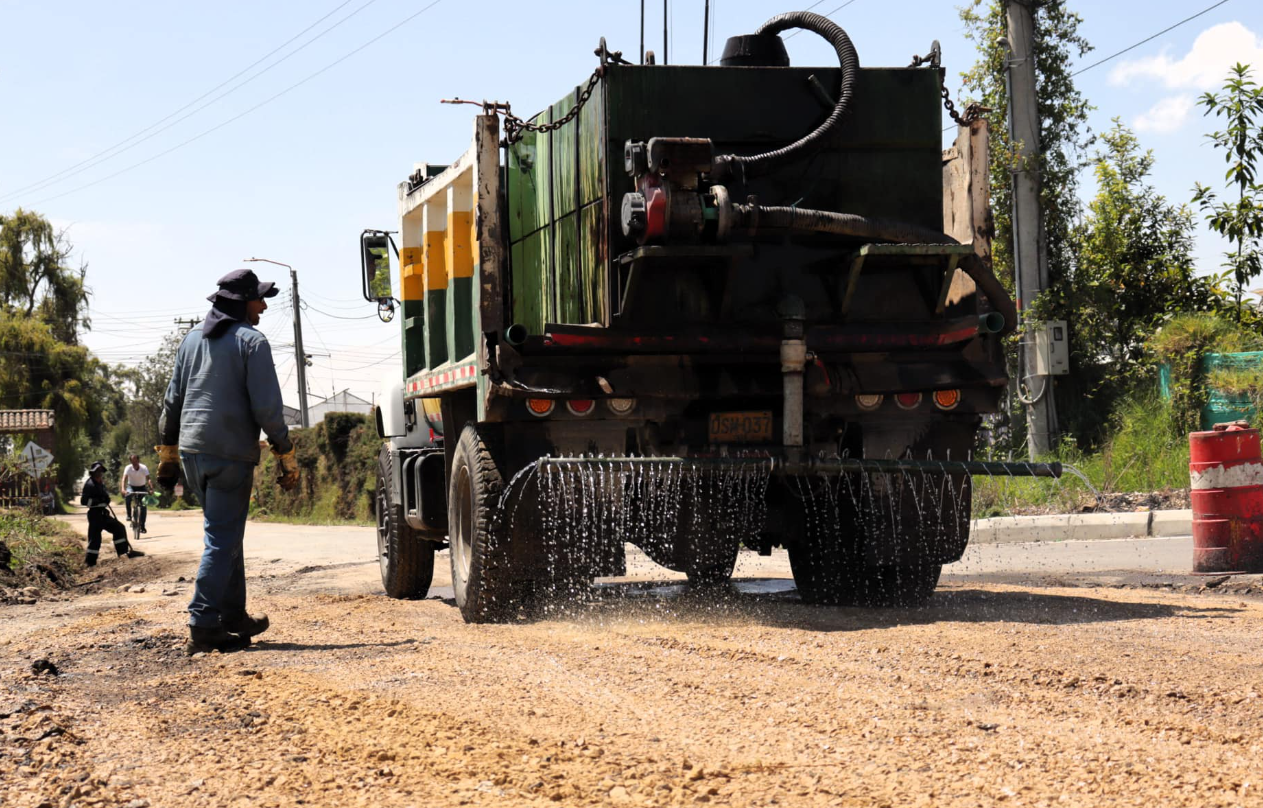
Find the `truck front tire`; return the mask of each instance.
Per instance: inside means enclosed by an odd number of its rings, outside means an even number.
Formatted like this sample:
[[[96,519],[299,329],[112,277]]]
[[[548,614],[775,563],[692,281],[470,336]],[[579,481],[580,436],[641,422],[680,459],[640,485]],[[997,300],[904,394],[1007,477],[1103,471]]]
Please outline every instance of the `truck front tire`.
[[[425,597],[432,581],[434,563],[435,545],[423,538],[405,522],[402,505],[393,499],[393,463],[387,446],[383,446],[379,456],[375,503],[378,554],[383,586],[388,597],[399,599],[416,599]]]

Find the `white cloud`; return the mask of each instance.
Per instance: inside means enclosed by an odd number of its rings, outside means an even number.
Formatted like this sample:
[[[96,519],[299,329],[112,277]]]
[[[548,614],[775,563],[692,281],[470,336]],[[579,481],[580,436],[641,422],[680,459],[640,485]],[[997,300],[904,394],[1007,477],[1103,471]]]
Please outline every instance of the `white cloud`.
[[[1230,67],[1238,62],[1263,67],[1263,39],[1238,22],[1230,22],[1211,27],[1199,34],[1188,53],[1181,58],[1173,59],[1167,51],[1159,55],[1124,62],[1111,71],[1110,82],[1116,85],[1129,85],[1138,79],[1152,79],[1171,89],[1186,89],[1207,90],[1222,85]],[[1162,104],[1174,99],[1166,99]]]
[[[1148,110],[1135,118],[1134,125],[1137,130],[1143,132],[1167,133],[1177,130],[1187,121],[1194,104],[1194,96],[1185,94],[1167,97],[1161,100]]]

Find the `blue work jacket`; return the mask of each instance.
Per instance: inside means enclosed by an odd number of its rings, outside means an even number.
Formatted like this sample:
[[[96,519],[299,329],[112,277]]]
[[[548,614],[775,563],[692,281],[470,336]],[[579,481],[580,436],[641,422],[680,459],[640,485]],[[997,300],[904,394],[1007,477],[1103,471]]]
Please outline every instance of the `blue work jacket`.
[[[282,398],[269,343],[263,334],[245,322],[234,322],[215,339],[206,339],[200,329],[190,331],[177,350],[173,375],[166,392],[159,427],[165,445],[178,445],[182,452],[202,453],[228,459],[257,463],[260,457],[259,436],[261,429],[277,451],[288,452],[292,447],[283,417]]]

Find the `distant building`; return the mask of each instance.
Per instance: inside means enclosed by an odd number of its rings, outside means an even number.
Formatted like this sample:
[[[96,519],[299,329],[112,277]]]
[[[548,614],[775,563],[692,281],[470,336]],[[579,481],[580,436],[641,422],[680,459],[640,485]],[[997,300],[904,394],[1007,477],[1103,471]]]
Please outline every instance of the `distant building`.
[[[350,393],[349,390],[344,390],[324,399],[316,399],[314,404],[309,404],[308,410],[309,422],[312,427],[322,421],[327,413],[338,412],[344,412],[359,413],[368,415],[372,413],[373,403]]]

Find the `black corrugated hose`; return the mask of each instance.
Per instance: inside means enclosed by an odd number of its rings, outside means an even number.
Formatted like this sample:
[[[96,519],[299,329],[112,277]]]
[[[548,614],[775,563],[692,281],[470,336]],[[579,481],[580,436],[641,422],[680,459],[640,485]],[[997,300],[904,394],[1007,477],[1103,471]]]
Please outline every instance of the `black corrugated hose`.
[[[942,232],[906,222],[828,211],[780,206],[765,206],[736,204],[733,208],[739,226],[748,227],[756,222],[759,230],[765,229],[825,233],[866,240],[896,243],[940,244],[959,244],[958,240]],[[1017,314],[1013,301],[995,275],[987,268],[975,253],[962,258],[960,266],[972,279],[1006,321],[1002,334],[1010,333],[1017,324]]]
[[[787,146],[762,154],[746,156],[729,154],[716,157],[712,177],[718,182],[734,176],[740,178],[765,174],[786,163],[812,155],[823,146],[827,135],[841,123],[847,113],[852,99],[859,70],[859,61],[854,47],[845,31],[827,17],[811,12],[790,12],[771,18],[755,32],[759,35],[775,35],[792,28],[799,28],[817,33],[829,42],[837,53],[841,70],[841,86],[837,100],[829,117],[813,131]]]

